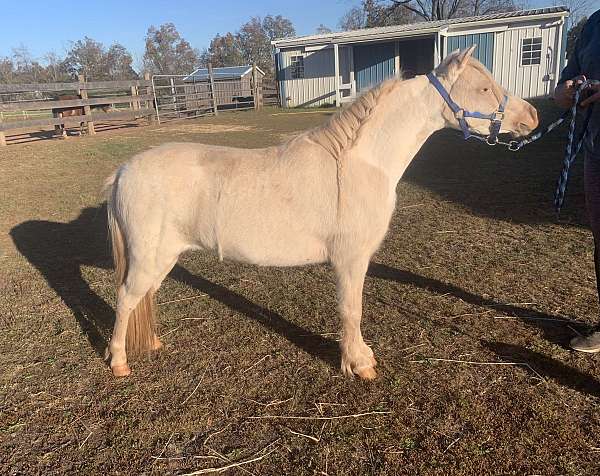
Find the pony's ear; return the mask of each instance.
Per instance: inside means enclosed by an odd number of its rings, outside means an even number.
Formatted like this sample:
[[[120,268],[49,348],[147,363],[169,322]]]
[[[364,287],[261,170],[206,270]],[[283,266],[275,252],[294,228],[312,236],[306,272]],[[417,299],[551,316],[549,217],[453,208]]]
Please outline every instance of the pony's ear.
[[[449,54],[445,60],[440,65],[437,70],[439,74],[446,76],[451,83],[453,83],[463,71],[477,46],[478,45],[473,45],[465,50],[460,51],[456,50]]]
[[[469,58],[471,57],[477,46],[478,45],[474,44],[472,46],[467,49],[460,52],[457,58],[459,65],[460,70],[462,71],[468,62]]]

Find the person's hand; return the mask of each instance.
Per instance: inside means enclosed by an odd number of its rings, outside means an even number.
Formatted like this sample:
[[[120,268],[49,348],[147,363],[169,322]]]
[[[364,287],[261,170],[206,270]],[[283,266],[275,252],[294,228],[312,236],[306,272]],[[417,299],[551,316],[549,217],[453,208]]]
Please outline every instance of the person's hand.
[[[556,103],[561,107],[565,108],[569,108],[572,106],[576,89],[587,79],[582,75],[566,81],[560,84],[555,90],[554,98]],[[597,90],[600,91],[600,88]],[[597,97],[600,99],[600,96]]]
[[[589,88],[586,88],[587,94],[589,95],[586,99],[581,102],[581,107],[585,107],[593,103],[600,101],[600,83],[596,83],[589,86]]]

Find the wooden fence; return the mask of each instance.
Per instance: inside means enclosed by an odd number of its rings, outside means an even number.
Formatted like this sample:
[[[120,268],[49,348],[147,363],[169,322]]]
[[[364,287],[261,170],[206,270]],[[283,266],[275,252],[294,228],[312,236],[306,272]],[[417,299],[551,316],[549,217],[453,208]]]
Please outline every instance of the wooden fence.
[[[94,122],[125,121],[144,117],[153,122],[155,116],[153,90],[149,75],[143,80],[111,81],[87,81],[81,75],[78,82],[25,84],[0,84],[0,99],[10,96],[9,102],[0,102],[0,146],[6,146],[6,133],[10,131],[38,129],[61,125],[66,126],[85,124],[90,135],[95,134]],[[51,110],[61,108],[83,108],[83,115],[57,117]],[[114,107],[115,112],[99,113],[93,111],[93,106],[108,105]],[[80,99],[60,100],[46,97],[67,94],[78,95]],[[25,96],[27,100],[14,100],[20,96]],[[47,117],[29,119],[29,116],[45,116]]]
[[[26,84],[0,84],[0,146],[6,146],[6,134],[28,132],[59,126],[86,126],[90,135],[95,134],[95,123],[102,122],[134,120],[140,118],[147,118],[149,122],[198,117],[207,114],[217,115],[220,110],[250,108],[259,109],[264,105],[279,105],[277,82],[260,77],[254,64],[252,75],[233,80],[216,80],[209,64],[209,77],[199,81],[191,81],[187,75],[158,75],[151,77],[146,73],[144,80],[112,81],[87,81],[81,75],[78,82]],[[58,113],[61,108],[83,108],[83,114],[60,117]],[[111,106],[114,112],[97,113],[98,106]],[[58,100],[59,95],[78,95],[78,99]]]

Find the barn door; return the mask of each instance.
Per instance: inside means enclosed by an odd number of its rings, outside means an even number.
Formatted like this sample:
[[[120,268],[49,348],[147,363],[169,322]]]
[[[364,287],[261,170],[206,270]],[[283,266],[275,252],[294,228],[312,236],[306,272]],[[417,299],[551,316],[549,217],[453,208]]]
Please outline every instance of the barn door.
[[[393,41],[386,43],[376,43],[364,45],[357,45],[353,47],[353,57],[357,91],[360,92],[382,82],[382,81],[395,75],[395,45]]]

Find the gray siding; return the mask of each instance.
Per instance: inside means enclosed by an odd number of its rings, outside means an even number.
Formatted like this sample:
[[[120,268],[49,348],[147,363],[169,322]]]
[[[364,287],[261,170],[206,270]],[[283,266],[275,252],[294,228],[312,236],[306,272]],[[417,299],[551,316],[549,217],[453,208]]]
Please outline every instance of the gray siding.
[[[395,75],[395,42],[387,42],[354,47],[354,63],[357,91],[361,92]]]
[[[279,76],[283,79],[281,88],[282,106],[287,107],[304,107],[321,106],[335,103],[334,58],[333,48],[307,52],[302,49],[290,49],[280,52]],[[292,79],[290,67],[291,63],[291,56],[304,56],[304,79]]]
[[[477,34],[468,34],[448,37],[447,42],[447,54],[457,49],[463,50],[473,45],[478,45],[473,55],[475,57],[483,64],[484,64],[489,71],[493,71],[494,41],[494,33],[481,33]]]

